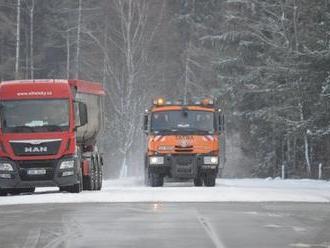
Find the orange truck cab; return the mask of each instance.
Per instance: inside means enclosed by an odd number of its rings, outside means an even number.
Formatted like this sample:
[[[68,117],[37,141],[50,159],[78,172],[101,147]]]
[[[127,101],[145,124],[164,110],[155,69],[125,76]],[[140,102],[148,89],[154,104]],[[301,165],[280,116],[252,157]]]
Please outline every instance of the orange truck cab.
[[[203,99],[185,104],[179,101],[175,102],[166,101],[165,99],[160,98],[153,101],[152,107],[145,112],[144,121],[144,131],[147,135],[147,151],[145,155],[145,184],[154,187],[163,186],[164,181],[164,177],[179,179],[194,179],[194,186],[211,186],[215,186],[216,178],[220,173],[223,167],[221,150],[224,125],[223,111],[219,108],[217,108],[213,99]]]

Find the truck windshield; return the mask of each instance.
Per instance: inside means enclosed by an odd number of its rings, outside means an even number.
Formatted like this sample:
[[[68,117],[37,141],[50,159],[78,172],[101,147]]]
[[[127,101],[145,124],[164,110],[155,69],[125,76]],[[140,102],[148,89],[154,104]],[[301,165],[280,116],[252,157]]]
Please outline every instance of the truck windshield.
[[[3,132],[25,133],[36,132],[52,132],[65,131],[69,129],[69,105],[68,100],[64,99],[54,99],[48,100],[30,100],[8,101],[3,101],[1,111],[1,117]]]
[[[151,119],[151,132],[181,132],[204,133],[212,133],[215,131],[214,112],[204,111],[182,110],[177,111],[169,111],[153,112]]]

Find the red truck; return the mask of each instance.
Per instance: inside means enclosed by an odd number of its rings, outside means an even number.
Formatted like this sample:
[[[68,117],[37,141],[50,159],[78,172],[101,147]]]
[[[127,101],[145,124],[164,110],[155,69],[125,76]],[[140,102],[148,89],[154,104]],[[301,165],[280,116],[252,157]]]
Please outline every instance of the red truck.
[[[60,191],[79,193],[84,189],[91,190],[100,190],[102,186],[102,179],[103,159],[97,148],[97,138],[102,128],[103,115],[102,108],[102,96],[106,94],[101,84],[82,80],[30,80],[8,81],[0,83],[0,195],[17,194],[28,192],[34,192],[35,187],[59,187]]]

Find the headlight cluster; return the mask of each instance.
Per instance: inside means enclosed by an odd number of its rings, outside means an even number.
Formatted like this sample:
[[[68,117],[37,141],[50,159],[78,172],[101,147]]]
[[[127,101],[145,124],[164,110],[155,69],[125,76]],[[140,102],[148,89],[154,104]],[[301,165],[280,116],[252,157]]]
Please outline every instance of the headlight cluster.
[[[75,161],[73,160],[65,160],[67,161],[62,161],[60,165],[60,169],[70,169],[74,168],[74,165]]]
[[[155,157],[150,157],[149,160],[150,164],[157,165],[165,164],[164,163],[164,157],[158,156],[153,156]]]
[[[207,156],[203,158],[203,163],[206,164],[218,164],[218,157],[216,156]]]
[[[4,163],[0,163],[0,171],[13,171],[13,168],[11,164],[10,163],[2,162]]]

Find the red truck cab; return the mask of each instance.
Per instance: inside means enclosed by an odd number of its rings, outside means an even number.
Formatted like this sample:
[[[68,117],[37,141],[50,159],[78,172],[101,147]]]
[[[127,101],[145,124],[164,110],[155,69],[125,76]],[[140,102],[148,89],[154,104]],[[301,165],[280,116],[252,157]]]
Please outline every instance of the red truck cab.
[[[83,94],[99,96],[104,94],[102,85],[80,80],[22,80],[2,82],[0,87],[0,194],[30,192],[34,191],[35,187],[56,186],[63,190],[74,192],[80,192],[83,186],[83,156],[84,142],[78,142],[77,137],[78,131],[88,124],[88,105],[82,101],[76,100],[76,95]]]

